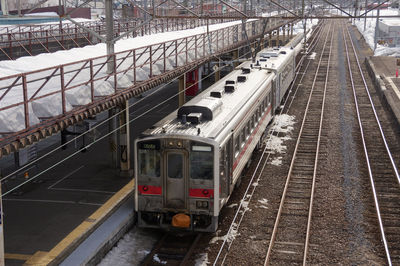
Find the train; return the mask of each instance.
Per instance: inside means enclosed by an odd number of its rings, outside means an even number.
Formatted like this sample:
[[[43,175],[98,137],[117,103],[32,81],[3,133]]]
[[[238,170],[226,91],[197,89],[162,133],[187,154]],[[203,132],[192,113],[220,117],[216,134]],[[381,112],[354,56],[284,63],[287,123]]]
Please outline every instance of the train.
[[[299,50],[294,47],[266,48],[257,53],[255,60],[249,60],[242,63],[230,73],[141,134],[134,142],[135,166],[135,209],[138,227],[203,232],[215,232],[218,227],[218,220],[221,209],[228,201],[245,168],[249,161],[255,148],[260,145],[268,124],[272,121],[275,113],[295,76],[295,57]]]

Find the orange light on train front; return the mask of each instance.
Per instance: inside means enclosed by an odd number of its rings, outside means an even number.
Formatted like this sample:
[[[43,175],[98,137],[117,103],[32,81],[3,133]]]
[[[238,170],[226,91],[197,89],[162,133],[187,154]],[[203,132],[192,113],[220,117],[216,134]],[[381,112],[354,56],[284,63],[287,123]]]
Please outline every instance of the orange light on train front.
[[[143,195],[162,195],[162,187],[158,186],[157,186],[139,185],[138,188],[139,193]]]

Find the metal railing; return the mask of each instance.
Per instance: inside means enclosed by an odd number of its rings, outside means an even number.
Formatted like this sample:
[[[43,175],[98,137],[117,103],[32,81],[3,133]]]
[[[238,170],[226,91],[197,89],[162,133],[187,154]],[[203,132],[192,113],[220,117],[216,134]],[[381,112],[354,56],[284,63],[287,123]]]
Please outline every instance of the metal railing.
[[[100,42],[95,37],[91,37],[89,33],[80,27],[72,23],[54,23],[52,24],[24,25],[9,27],[0,27],[0,56],[6,59],[12,60],[18,58],[17,54],[28,55],[32,55],[36,52],[48,52],[62,49],[65,50],[71,47],[79,47]],[[142,20],[119,21],[115,21],[114,28],[117,37],[124,33],[133,30],[127,37],[133,37],[178,30],[188,29],[205,25],[218,23],[221,21],[213,18],[208,21],[204,19],[194,19],[190,20],[178,19],[155,19],[144,25]],[[106,35],[106,26],[104,22],[95,22],[91,21],[81,23],[81,25],[95,32],[100,35]]]

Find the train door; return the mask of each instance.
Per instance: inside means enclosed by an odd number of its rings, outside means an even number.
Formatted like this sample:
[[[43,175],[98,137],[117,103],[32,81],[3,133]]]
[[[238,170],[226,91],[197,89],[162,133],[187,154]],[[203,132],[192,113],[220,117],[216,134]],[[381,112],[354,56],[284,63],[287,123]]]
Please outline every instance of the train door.
[[[280,83],[281,79],[281,74],[277,74],[279,75],[276,78],[276,97],[275,102],[276,100],[276,106],[278,107],[280,106],[281,90],[281,81]]]
[[[232,175],[231,167],[232,169],[232,136],[227,143],[222,148],[220,154],[220,170],[221,180],[220,182],[222,190],[221,193],[222,193],[222,197],[227,197],[230,193],[232,178],[231,173]]]
[[[186,191],[187,169],[187,156],[186,152],[182,151],[168,151],[165,155],[165,166],[164,168],[166,180],[165,189],[166,189],[165,198],[165,208],[171,208],[181,210],[186,209]]]

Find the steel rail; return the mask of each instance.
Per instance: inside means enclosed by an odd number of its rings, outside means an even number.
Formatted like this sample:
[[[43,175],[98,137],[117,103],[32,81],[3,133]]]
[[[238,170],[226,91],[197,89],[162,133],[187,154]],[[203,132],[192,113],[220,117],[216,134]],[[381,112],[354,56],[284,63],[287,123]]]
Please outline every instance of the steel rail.
[[[369,159],[368,150],[366,143],[364,131],[362,124],[361,119],[357,97],[355,89],[355,86],[353,78],[353,74],[351,70],[350,58],[344,28],[342,28],[342,31],[345,47],[347,59],[347,64],[350,75],[351,85],[352,87],[357,116],[364,153],[367,165],[368,173],[369,178],[373,195],[376,212],[377,214],[382,241],[384,245],[385,253],[387,259],[388,265],[392,266],[392,263],[387,241],[383,225],[376,189],[374,183],[375,183],[374,178],[372,172],[371,164]],[[349,32],[347,26],[346,27],[348,36],[352,45],[355,56],[357,58],[357,54],[354,48],[354,44],[353,43]],[[360,62],[357,59],[357,64]],[[362,77],[365,83],[363,74]]]
[[[302,122],[299,133],[296,143],[291,162],[285,185],[279,207],[277,215],[275,221],[271,237],[267,252],[263,266],[268,265],[272,251],[272,247],[274,246],[275,240],[277,233],[281,215],[283,210],[283,204],[284,206],[286,196],[293,170],[296,159],[297,152],[299,148],[300,140],[302,136],[302,133],[304,129],[306,119],[313,94],[315,84],[321,64],[323,55],[327,44],[330,30],[329,28],[325,39],[320,58],[318,63],[316,72],[311,89],[307,104],[305,109],[305,113]],[[333,38],[333,35],[330,37]]]
[[[307,265],[306,264],[308,252],[309,242],[311,227],[312,212],[313,206],[315,186],[316,180],[317,170],[319,155],[321,135],[322,129],[323,119],[325,108],[326,93],[327,89],[329,74],[330,61],[331,59],[333,38],[334,32],[334,28],[333,28],[331,41],[329,54],[328,61],[327,72],[325,82],[323,98],[322,107],[322,111],[320,116],[320,120],[318,138],[317,143],[316,156],[314,166],[314,170],[313,174],[311,194],[309,207],[309,211],[307,225],[305,245],[304,252],[303,262],[303,266]]]
[[[265,147],[253,173],[245,192],[233,219],[231,223],[225,238],[214,261],[213,265],[215,266],[219,259],[225,246],[229,236],[232,231],[234,227],[235,222],[238,216],[242,209],[243,203],[248,194],[252,183],[263,160],[266,153],[267,147]],[[269,152],[266,157],[258,176],[257,177],[257,183],[261,179],[261,175],[266,166],[266,165],[271,154],[271,152]],[[307,54],[304,54],[300,60],[298,66],[296,66],[296,69],[300,69],[305,58],[312,49],[310,49]],[[243,211],[239,221],[236,228],[237,230],[240,226],[243,218],[246,211]],[[311,41],[311,44],[315,39],[319,39],[320,35],[318,30],[317,33]],[[248,200],[250,201],[255,191],[255,187],[253,185],[253,189]],[[289,97],[287,97],[283,105],[286,106]],[[229,243],[228,250],[229,250],[234,240]],[[226,253],[221,264],[223,264],[226,258],[227,254]],[[293,82],[289,91],[293,88],[295,82]],[[282,108],[279,114],[283,113],[284,108]],[[302,75],[302,79],[305,74],[305,70]],[[296,79],[299,72],[296,72]],[[299,86],[297,86],[295,93],[296,93]],[[309,61],[306,67],[307,69],[309,65]],[[290,108],[290,105],[287,110],[287,112]],[[312,46],[313,49],[316,46]],[[273,132],[270,137],[271,138]]]
[[[375,120],[377,122],[379,129],[379,131],[387,153],[389,157],[398,182],[400,185],[400,178],[398,169],[395,163],[391,152],[389,147],[381,124],[374,104],[371,97],[369,90],[369,88],[366,82],[365,77],[362,70],[361,65],[359,61],[357,53],[355,49],[354,44],[350,35],[348,28],[346,27],[350,39],[357,63],[358,68],[362,77],[366,93],[367,93],[370,104],[374,114]]]

